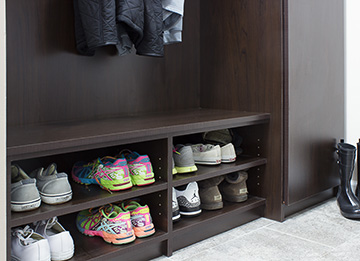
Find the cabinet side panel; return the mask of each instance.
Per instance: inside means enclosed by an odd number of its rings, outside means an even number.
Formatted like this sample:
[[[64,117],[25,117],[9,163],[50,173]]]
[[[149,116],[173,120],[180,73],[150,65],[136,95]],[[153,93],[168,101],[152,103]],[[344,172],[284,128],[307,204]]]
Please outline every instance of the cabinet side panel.
[[[337,0],[305,0],[301,1],[289,0],[288,32],[289,62],[289,75],[288,86],[289,111],[288,126],[289,130],[288,173],[288,193],[286,197],[287,203],[291,204],[338,185],[338,178],[335,154],[335,147],[337,140],[343,137],[344,133],[344,2]]]
[[[282,191],[282,114],[282,70],[283,66],[282,39],[282,11],[283,5],[281,0],[271,1],[249,0],[227,0],[225,5],[223,1],[209,0],[203,0],[201,6],[201,107],[216,108],[245,111],[271,112],[270,126],[268,130],[267,150],[264,156],[268,159],[265,177],[265,185],[263,193],[267,201],[265,213],[266,217],[277,219],[281,219]]]

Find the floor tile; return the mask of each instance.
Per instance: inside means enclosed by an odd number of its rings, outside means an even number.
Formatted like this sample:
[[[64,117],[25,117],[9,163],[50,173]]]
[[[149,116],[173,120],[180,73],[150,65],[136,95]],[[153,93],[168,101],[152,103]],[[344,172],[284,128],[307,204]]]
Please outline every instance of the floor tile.
[[[350,237],[356,236],[360,234],[360,222],[354,220],[350,220],[343,217],[338,213],[338,210],[333,207],[333,202],[329,202],[325,204],[330,206],[322,206],[322,209],[314,208],[299,215],[296,215],[288,219],[282,223],[271,224],[266,228],[276,231],[281,232],[286,234],[322,244],[331,247],[335,247],[345,242]],[[335,210],[337,213],[334,213]]]
[[[277,222],[265,218],[261,218],[223,233],[174,252],[172,257],[161,257],[153,260],[160,261],[164,260],[187,261],[194,260],[198,261],[225,260],[233,261],[237,260],[246,261],[296,260],[319,261],[346,260],[360,260],[360,221],[347,219],[341,216],[335,197],[323,203],[307,209],[287,218],[284,222]]]
[[[265,261],[276,260],[299,260],[299,256],[303,258],[302,260],[321,260],[321,257],[326,255],[332,248],[324,245],[315,243],[296,237],[276,231],[264,227],[253,232],[225,243],[213,248],[212,250],[240,260],[258,261],[267,260]]]

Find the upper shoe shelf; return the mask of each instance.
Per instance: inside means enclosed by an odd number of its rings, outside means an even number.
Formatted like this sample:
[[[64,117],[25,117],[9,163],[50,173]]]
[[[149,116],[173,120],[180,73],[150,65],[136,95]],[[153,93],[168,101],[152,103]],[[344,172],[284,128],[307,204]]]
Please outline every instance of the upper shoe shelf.
[[[270,118],[270,113],[261,113],[234,111],[206,109],[192,109],[183,111],[174,111],[136,115],[83,122],[77,122],[55,123],[34,126],[14,127],[10,126],[7,130],[7,155],[15,160],[44,156],[109,146],[114,146],[122,144],[170,137],[220,129],[247,126],[269,122]]]

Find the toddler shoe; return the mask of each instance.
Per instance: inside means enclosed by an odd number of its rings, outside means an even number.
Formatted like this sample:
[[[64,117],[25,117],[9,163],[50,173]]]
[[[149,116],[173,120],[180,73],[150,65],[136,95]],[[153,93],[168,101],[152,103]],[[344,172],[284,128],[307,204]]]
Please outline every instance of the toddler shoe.
[[[131,202],[125,205],[124,201],[122,204],[122,208],[125,210],[130,212],[131,220],[136,237],[140,238],[147,237],[155,233],[155,230],[150,213],[149,207],[146,205],[143,206],[139,204],[139,203],[135,201],[131,201]]]
[[[51,259],[50,249],[49,245],[48,240],[36,232],[28,226],[23,227],[25,228],[16,228],[12,230],[11,235],[11,260],[21,260],[42,261],[50,261]]]
[[[74,243],[72,238],[69,232],[64,229],[62,225],[58,221],[56,216],[47,220],[38,221],[33,224],[33,230],[40,235],[46,239],[47,239],[50,247],[51,259],[57,261],[70,259],[74,254]]]
[[[11,165],[11,210],[15,212],[20,212],[32,210],[40,207],[41,201],[40,195],[38,190],[36,186],[36,180],[30,177],[17,165]]]
[[[101,159],[99,158],[93,162],[89,163],[83,162],[78,162],[73,166],[72,171],[72,176],[73,180],[79,183],[87,185],[92,184],[98,184],[102,188],[111,191],[117,191],[127,189],[132,187],[132,183],[129,174],[129,169],[127,163],[125,159],[118,159],[108,156]]]
[[[40,194],[41,199],[44,203],[51,204],[59,204],[67,202],[71,200],[72,196],[72,192],[71,187],[68,180],[68,175],[65,173],[58,173],[56,164],[54,162],[44,170],[44,168],[40,168],[30,173],[29,176],[36,179],[36,185]]]
[[[132,242],[136,239],[132,226],[130,216],[130,212],[122,210],[121,208],[115,205],[108,205],[103,207],[95,209],[84,210],[78,213],[76,223],[78,230],[82,233],[89,236],[99,236],[103,238],[107,243],[111,243],[117,245],[124,244]]]
[[[155,182],[153,169],[149,158],[148,155],[140,155],[136,152],[135,152],[128,150],[122,150],[119,154],[121,155],[120,156],[126,159],[130,172],[131,179],[134,185],[141,186],[149,185],[154,183]]]

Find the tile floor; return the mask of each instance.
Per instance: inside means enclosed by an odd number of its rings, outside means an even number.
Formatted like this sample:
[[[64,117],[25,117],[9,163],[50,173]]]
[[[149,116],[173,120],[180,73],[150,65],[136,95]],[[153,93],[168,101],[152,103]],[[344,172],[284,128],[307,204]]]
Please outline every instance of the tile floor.
[[[309,261],[326,260],[360,260],[360,221],[346,219],[340,213],[335,198],[334,198],[289,217],[282,223],[262,218],[256,220],[247,224],[202,241],[177,251],[170,257],[163,256],[152,260],[154,261],[171,260],[194,260],[199,261],[224,260],[228,261],[237,260],[246,261],[269,260],[305,260]]]

